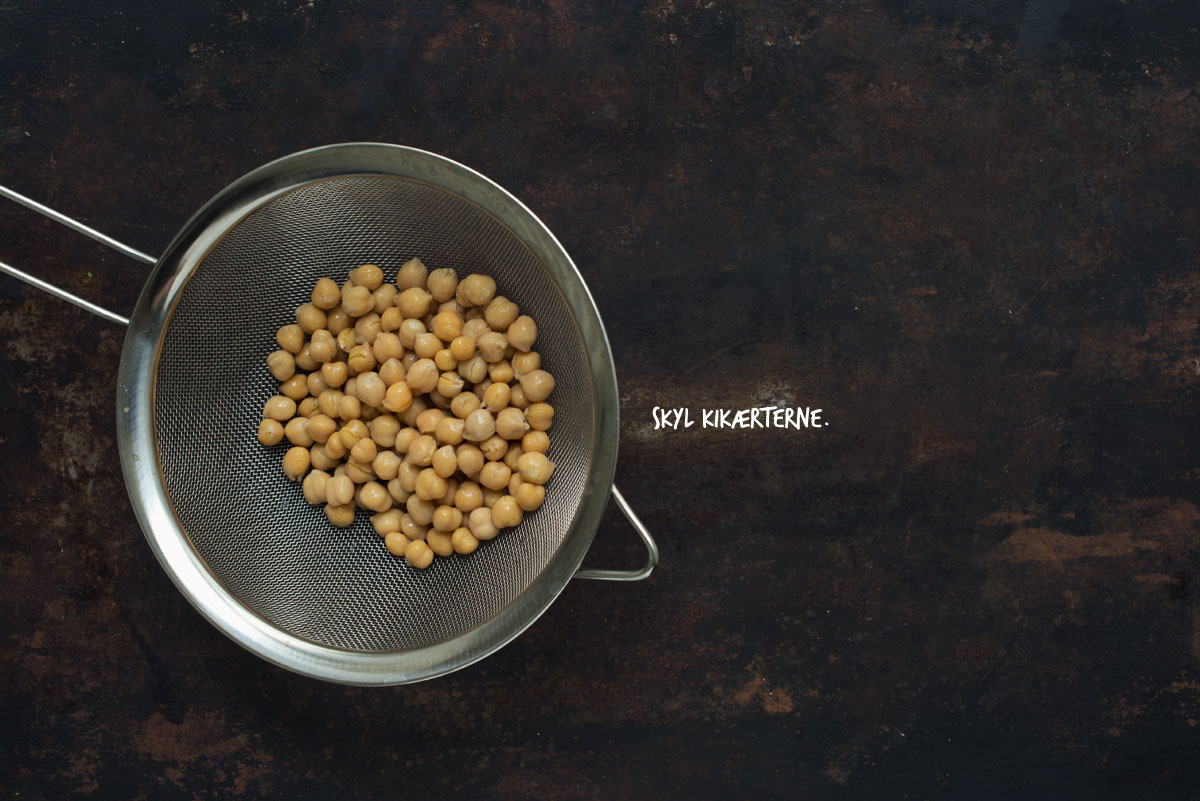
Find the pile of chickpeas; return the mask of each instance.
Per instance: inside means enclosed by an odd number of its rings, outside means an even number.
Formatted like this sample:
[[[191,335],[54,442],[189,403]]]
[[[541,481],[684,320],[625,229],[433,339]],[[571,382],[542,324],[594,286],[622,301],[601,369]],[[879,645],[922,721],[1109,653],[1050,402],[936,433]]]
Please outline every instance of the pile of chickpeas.
[[[352,270],[341,288],[330,277],[317,280],[309,302],[296,308],[296,323],[281,326],[266,364],[280,391],[266,402],[256,438],[266,447],[288,440],[281,467],[288,478],[300,482],[308,504],[321,505],[333,526],[351,526],[358,508],[369,510],[371,524],[390,552],[417,568],[427,568],[436,556],[465,555],[541,506],[555,465],[546,457],[554,409],[547,401],[556,383],[533,347],[539,333],[535,322],[512,301],[497,294],[494,279],[475,273],[460,280],[451,268],[429,269],[416,257],[399,268],[394,284],[386,282],[380,267],[366,263]]]

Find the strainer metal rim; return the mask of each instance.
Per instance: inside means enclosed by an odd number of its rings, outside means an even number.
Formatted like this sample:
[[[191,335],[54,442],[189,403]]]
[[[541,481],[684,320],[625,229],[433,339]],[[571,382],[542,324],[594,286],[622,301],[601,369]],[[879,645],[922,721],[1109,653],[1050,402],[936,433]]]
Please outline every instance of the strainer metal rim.
[[[448,158],[411,147],[378,143],[346,143],[309,149],[272,161],[231,183],[194,214],[159,257],[131,316],[119,367],[116,408],[120,460],[131,504],[154,555],[185,598],[217,629],[248,650],[273,664],[304,675],[343,684],[392,685],[429,679],[465,667],[508,644],[544,613],[577,571],[594,537],[612,488],[618,445],[618,396],[612,352],[598,310],[575,264],[548,228],[518,199],[482,174]],[[486,622],[447,641],[416,649],[383,653],[348,651],[298,639],[275,627],[239,601],[213,575],[193,546],[173,510],[157,458],[154,396],[158,359],[172,312],[188,279],[220,239],[251,212],[283,193],[315,181],[355,174],[387,175],[428,183],[458,195],[494,216],[538,255],[573,313],[585,346],[592,383],[594,448],[584,491],[569,531],[542,573],[508,606]]]

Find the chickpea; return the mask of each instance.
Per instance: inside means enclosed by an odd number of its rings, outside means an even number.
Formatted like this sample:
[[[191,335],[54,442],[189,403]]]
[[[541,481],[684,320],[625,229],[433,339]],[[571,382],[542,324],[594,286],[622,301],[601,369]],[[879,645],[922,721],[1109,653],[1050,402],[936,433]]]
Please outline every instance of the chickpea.
[[[355,397],[345,393],[338,403],[337,409],[339,418],[344,421],[348,421],[356,420],[361,416],[362,410],[361,402]]]
[[[369,437],[369,429],[365,423],[357,419],[349,419],[342,427],[339,431],[339,436],[346,447],[351,449],[361,439]]]
[[[482,506],[482,491],[480,486],[472,481],[463,481],[458,486],[451,500],[454,507],[465,514],[469,514],[473,510]]]
[[[349,286],[343,289],[341,305],[346,314],[353,318],[359,317],[374,309],[374,298],[369,289],[363,286]]]
[[[448,534],[461,526],[463,519],[463,513],[459,510],[451,506],[444,505],[436,507],[432,520],[432,525],[434,530]]]
[[[321,310],[328,310],[337,306],[340,301],[340,291],[337,285],[332,279],[326,277],[318,280],[311,294],[312,305]]]
[[[413,402],[413,392],[405,381],[398,381],[388,387],[382,404],[384,408],[392,412],[400,413],[410,408]]]
[[[329,388],[320,392],[318,396],[318,408],[320,413],[332,418],[338,417],[337,408],[343,394],[340,390]]]
[[[326,471],[332,470],[336,468],[338,464],[336,460],[332,459],[326,454],[326,450],[324,445],[313,445],[309,450],[310,454],[311,466],[315,469]]]
[[[390,553],[397,557],[403,557],[410,543],[410,541],[398,530],[393,531],[389,531],[383,534],[385,546]]]
[[[507,343],[504,334],[492,331],[484,334],[475,342],[479,354],[486,362],[491,363],[497,362],[503,359]]]
[[[429,547],[436,555],[446,557],[452,555],[454,552],[452,544],[451,534],[434,530],[430,530],[427,534],[425,541]]]
[[[400,360],[403,367],[406,371],[417,361],[419,360],[418,356],[412,351],[406,351],[405,355]]]
[[[394,296],[392,305],[382,311],[375,310],[380,314],[381,320],[381,329],[385,332],[397,332],[404,320],[402,312],[394,306]]]
[[[507,487],[507,494],[511,495],[515,497],[518,489],[525,483],[518,472],[513,472],[510,477]]]
[[[278,443],[283,439],[285,431],[284,426],[277,420],[270,418],[266,418],[261,421],[258,427],[257,434],[257,438],[260,443],[266,446],[272,446]]]
[[[531,403],[527,396],[525,391],[522,386],[519,384],[512,387],[510,391],[510,406],[520,409],[526,409]]]
[[[449,446],[457,446],[462,442],[463,438],[464,421],[454,417],[446,416],[439,421],[435,429],[434,434],[435,438],[440,442]]]
[[[524,436],[529,427],[525,417],[519,409],[509,407],[501,410],[496,418],[496,434],[508,440],[517,440]]]
[[[379,408],[363,405],[360,419],[368,423],[374,419],[382,413]]]
[[[368,370],[358,375],[356,379],[356,395],[365,405],[376,407],[381,406],[386,393],[387,387],[377,373]]]
[[[496,296],[487,305],[484,312],[484,318],[487,323],[494,331],[505,332],[518,317],[519,311],[517,304],[502,296]]]
[[[336,424],[329,416],[319,413],[307,419],[305,423],[307,433],[311,441],[316,443],[325,444],[329,437],[336,429]]]
[[[468,555],[474,552],[477,548],[479,544],[479,540],[473,535],[469,529],[465,527],[461,527],[453,532],[451,536],[451,542],[454,551],[461,555]]]
[[[485,463],[485,459],[479,447],[470,443],[463,443],[456,448],[456,454],[458,469],[467,477],[476,477]]]
[[[510,388],[507,384],[501,383],[492,383],[485,392],[482,401],[483,407],[492,414],[496,414],[505,409],[508,405],[510,394]]]
[[[544,431],[533,430],[528,432],[522,437],[521,444],[521,450],[525,453],[540,453],[544,454],[548,451],[549,443],[549,438]]]
[[[314,415],[318,409],[318,403],[316,397],[306,397],[299,402],[298,406],[297,415],[307,419]]]
[[[424,526],[428,526],[431,522],[436,505],[429,500],[423,499],[418,495],[414,493],[406,502],[406,508],[409,515],[417,524]]]
[[[503,490],[494,490],[490,488],[483,488],[482,491],[484,507],[488,508],[490,510],[499,499],[505,496],[506,492]]]
[[[326,456],[331,460],[338,461],[348,455],[350,446],[345,444],[339,433],[338,435],[331,435],[324,446]]]
[[[512,472],[518,472],[519,460],[523,453],[520,447],[519,443],[513,442],[505,453],[502,461]]]
[[[399,360],[404,354],[404,347],[395,333],[381,332],[375,337],[372,347],[374,357],[378,363],[382,364],[393,358]]]
[[[494,434],[478,444],[485,459],[491,462],[502,460],[510,447],[508,441],[498,435]]]
[[[294,362],[296,369],[300,370],[309,371],[315,370],[319,368],[319,364],[311,357],[310,343],[306,342],[302,347],[300,352],[294,355]]]
[[[352,502],[344,505],[336,505],[327,503],[324,508],[327,518],[332,525],[339,527],[348,527],[352,525],[355,517],[355,508]]]
[[[396,284],[401,291],[416,287],[423,287],[426,283],[428,270],[420,258],[413,258],[403,264],[397,274]]]
[[[356,344],[362,344],[373,345],[379,334],[383,332],[379,315],[375,311],[370,311],[358,318],[354,327]]]
[[[468,392],[464,392],[454,397],[451,403],[451,411],[454,416],[464,420],[473,412],[480,408],[481,402],[477,395]]]
[[[415,489],[416,480],[422,468],[407,461],[402,461],[397,473],[397,478],[400,482],[400,486],[408,493],[413,493]]]
[[[384,486],[376,481],[369,481],[363,484],[359,494],[359,498],[363,507],[376,512],[384,512],[392,508],[392,500]]]
[[[483,380],[487,374],[487,363],[481,354],[477,352],[474,356],[467,360],[459,363],[457,371],[463,378],[472,383],[477,384]]]
[[[550,395],[555,386],[555,381],[552,375],[545,370],[537,369],[523,375],[518,379],[527,399],[532,403],[543,401]]]
[[[405,319],[397,331],[397,335],[403,347],[410,349],[414,347],[417,336],[426,332],[427,330],[423,322],[418,319]]]
[[[439,378],[436,387],[437,394],[444,398],[452,398],[462,393],[465,385],[464,379],[455,372],[443,372]]]
[[[438,409],[427,409],[417,416],[416,427],[419,432],[423,434],[432,434],[436,429],[438,423],[446,416],[445,412]]]
[[[299,353],[303,346],[305,339],[305,333],[299,325],[295,324],[289,324],[279,328],[276,335],[276,342],[281,349],[293,355]]]
[[[269,419],[276,420],[281,422],[289,420],[295,415],[296,409],[296,401],[283,395],[274,395],[265,402],[263,412],[263,417]]]
[[[326,313],[326,324],[325,328],[335,337],[348,328],[352,326],[353,320],[340,305]]]
[[[517,488],[513,497],[521,509],[525,512],[531,512],[536,510],[543,504],[545,496],[545,490],[544,486],[528,482],[523,482]]]
[[[394,308],[394,300],[398,292],[395,284],[385,283],[371,293],[375,303],[374,312],[382,317],[387,311]]]
[[[313,333],[310,345],[310,355],[316,363],[323,364],[332,361],[337,355],[337,343],[332,333],[324,329],[319,329]]]
[[[495,422],[491,413],[481,408],[470,413],[466,418],[463,433],[464,439],[474,442],[480,442],[487,439],[495,433]]]
[[[283,459],[283,471],[288,478],[294,481],[299,479],[309,468],[311,464],[309,451],[306,447],[294,446],[287,451]]]
[[[324,329],[326,324],[326,316],[325,312],[312,303],[307,303],[297,307],[295,314],[297,321],[304,333],[310,335],[315,331],[319,329]]]
[[[300,374],[296,374],[280,385],[280,394],[290,398],[297,402],[309,395],[306,376]]]
[[[424,541],[417,540],[410,543],[404,553],[404,557],[408,564],[417,569],[424,569],[430,566],[434,557],[434,553]]]
[[[433,358],[442,347],[442,342],[434,333],[422,333],[415,336],[412,349],[419,359],[427,359],[432,361]]]
[[[324,382],[319,369],[316,371],[308,374],[306,378],[306,387],[308,394],[319,399],[323,392],[329,389],[328,385]]]
[[[495,280],[488,276],[477,274],[471,274],[459,282],[455,295],[457,302],[464,307],[477,306],[482,307],[487,305],[494,297],[496,286]]]
[[[506,359],[497,362],[489,364],[488,369],[488,377],[493,383],[500,384],[507,384],[516,378],[510,362]]]
[[[479,507],[472,511],[468,518],[468,527],[471,534],[479,540],[490,540],[498,534],[498,530],[493,521],[491,508]]]
[[[390,480],[387,485],[389,493],[396,503],[405,503],[411,495],[410,491],[404,489],[398,477]]]
[[[438,476],[447,479],[454,475],[457,468],[457,461],[453,445],[444,445],[435,452],[431,460],[431,467]]]
[[[412,287],[402,291],[396,298],[395,303],[406,318],[421,318],[429,312],[432,296],[425,289],[418,287]]]
[[[450,343],[449,350],[452,357],[457,361],[461,362],[469,359],[474,355],[476,347],[475,341],[465,336],[460,335],[454,338]]]
[[[272,352],[267,358],[267,363],[268,369],[272,376],[278,381],[284,381],[293,377],[296,372],[296,363],[293,354],[285,350],[281,349]]]
[[[521,456],[519,463],[519,470],[523,480],[540,485],[545,484],[550,478],[555,468],[554,464],[542,453],[526,453]]]
[[[471,316],[472,312],[478,312],[477,309],[468,310],[461,335],[468,338],[473,342],[477,341],[479,337],[491,330],[485,321],[478,316],[474,317]]]
[[[377,478],[383,481],[389,481],[396,478],[402,460],[394,452],[385,450],[386,451],[379,451],[372,461],[372,468]]]
[[[441,303],[454,299],[458,283],[455,271],[450,268],[439,268],[430,272],[426,281],[426,287],[434,299]]]
[[[356,374],[362,372],[373,371],[378,366],[370,345],[364,344],[360,344],[352,347],[349,353],[346,363],[350,371]]]
[[[431,435],[419,435],[413,439],[409,446],[405,460],[420,467],[428,467],[431,463],[433,454],[437,448],[436,442]]]
[[[415,422],[418,415],[430,407],[423,396],[416,396],[408,409],[398,415],[406,427],[415,427]]]
[[[511,475],[511,470],[501,462],[489,462],[482,467],[479,476],[479,483],[487,488],[498,490],[505,489],[508,485]]]
[[[354,446],[350,449],[350,456],[359,462],[364,463],[373,462],[378,454],[377,447],[374,441],[370,437],[365,437],[358,440]]]
[[[458,360],[454,358],[451,352],[448,348],[444,348],[434,353],[433,360],[438,369],[444,372],[457,370]]]
[[[293,417],[284,427],[284,435],[292,445],[301,446],[307,449],[315,443],[307,431],[307,427],[308,419],[300,417]]]
[[[447,491],[437,501],[438,505],[454,506],[454,497],[458,489],[459,481],[456,477],[447,478]]]
[[[378,370],[378,374],[386,386],[390,387],[391,385],[404,380],[407,372],[400,359],[392,357],[388,359],[381,364]]]
[[[410,540],[422,540],[427,536],[428,526],[419,524],[408,514],[401,515],[401,524],[400,533]]]
[[[430,329],[437,338],[447,343],[460,336],[464,322],[461,316],[453,311],[441,311],[433,318]]]
[[[321,370],[321,376],[323,381],[330,387],[336,388],[342,386],[348,378],[349,374],[346,363],[338,361],[330,361],[322,365]]]
[[[349,272],[349,278],[352,284],[365,287],[371,291],[378,289],[382,283],[383,279],[383,272],[377,265],[371,264],[364,264]]]
[[[424,500],[434,500],[443,496],[446,491],[446,478],[440,475],[432,468],[425,468],[418,476],[415,489],[416,496]]]
[[[370,521],[375,532],[383,537],[390,533],[399,531],[402,513],[396,509],[390,509],[371,516]]]
[[[398,431],[393,447],[395,448],[398,453],[407,453],[413,442],[420,434],[414,427],[406,426]]]
[[[523,512],[516,499],[509,495],[505,495],[496,501],[491,510],[493,524],[498,528],[515,527],[521,523],[523,516]]]
[[[363,464],[350,458],[345,464],[345,475],[349,478],[356,484],[363,484],[370,481],[376,477],[373,472],[369,463]]]
[[[429,359],[421,358],[408,368],[405,380],[414,393],[427,393],[433,391],[437,384],[439,373],[435,364]]]
[[[518,351],[525,352],[530,351],[537,337],[537,326],[533,319],[527,315],[521,315],[514,320],[507,331],[509,344]]]
[[[327,484],[331,477],[327,472],[319,469],[314,469],[303,479],[302,489],[305,500],[311,505],[316,506],[326,502],[326,490]]]
[[[369,423],[369,434],[378,446],[385,448],[393,447],[396,443],[396,438],[400,429],[399,420],[392,414],[382,414]]]
[[[539,353],[535,351],[516,353],[511,360],[515,376],[519,378],[520,376],[532,371],[540,368],[541,364],[541,357]]]

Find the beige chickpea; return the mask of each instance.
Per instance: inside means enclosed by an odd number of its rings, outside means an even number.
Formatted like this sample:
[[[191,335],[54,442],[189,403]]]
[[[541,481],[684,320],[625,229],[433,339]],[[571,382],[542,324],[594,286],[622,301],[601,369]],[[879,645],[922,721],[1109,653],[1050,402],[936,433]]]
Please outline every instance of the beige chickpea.
[[[342,331],[353,326],[353,320],[340,305],[327,312],[325,328],[335,337],[339,335]]]
[[[334,470],[337,466],[338,462],[328,456],[324,445],[315,444],[309,448],[311,465],[315,469],[326,471]]]
[[[505,332],[518,317],[519,311],[517,304],[502,296],[495,296],[487,305],[484,312],[484,319],[494,331]]]
[[[415,491],[416,480],[422,468],[407,461],[402,461],[397,473],[397,478],[400,482],[400,485],[406,492],[411,493]]]
[[[334,388],[328,388],[318,393],[318,408],[320,413],[332,418],[338,418],[337,406],[344,394],[339,390]]]
[[[506,359],[500,361],[488,364],[488,377],[494,384],[507,384],[515,379],[515,374],[510,362]]]
[[[404,558],[409,565],[417,569],[424,569],[429,567],[434,558],[434,553],[424,541],[417,540],[410,543],[404,553]]]
[[[453,498],[453,505],[466,515],[483,505],[481,486],[473,481],[464,481],[459,484]]]
[[[494,434],[478,444],[485,459],[490,462],[499,461],[503,459],[509,448],[509,442],[498,435]]]
[[[427,329],[422,321],[418,319],[405,319],[397,331],[397,335],[403,347],[409,349],[413,348],[417,336],[421,334],[426,333]]]
[[[399,360],[404,354],[404,348],[396,334],[382,331],[376,335],[372,347],[372,351],[377,363],[382,364],[393,358]]]
[[[338,355],[338,347],[337,342],[333,334],[327,330],[321,329],[314,332],[309,347],[310,356],[318,363],[323,364],[331,361]]]
[[[452,416],[446,416],[439,421],[435,429],[434,434],[435,438],[440,442],[446,445],[455,446],[459,445],[463,439],[463,432],[465,425],[464,421]]]
[[[552,375],[545,370],[537,369],[523,375],[518,379],[527,399],[532,403],[545,401],[552,392],[555,386],[555,381]]]
[[[422,540],[427,536],[428,524],[423,525],[418,523],[408,514],[401,514],[400,533],[404,535],[408,540]]]
[[[278,443],[283,439],[285,431],[283,425],[277,420],[270,418],[266,418],[259,423],[257,431],[257,438],[260,443],[266,446],[272,446]]]
[[[415,440],[421,433],[411,426],[405,426],[398,431],[393,446],[398,453],[406,454]]]
[[[456,448],[456,456],[458,468],[466,477],[476,477],[486,461],[479,447],[470,443],[465,442]]]
[[[531,402],[528,398],[525,391],[522,386],[519,384],[512,387],[510,391],[510,406],[520,409],[527,409]]]
[[[387,388],[378,374],[372,371],[368,371],[359,374],[356,378],[356,394],[359,400],[366,405],[375,407],[382,405]]]
[[[470,359],[475,353],[476,348],[475,341],[465,336],[460,335],[454,338],[450,343],[449,350],[454,359],[460,362]]]
[[[537,326],[533,319],[527,315],[521,315],[515,319],[508,329],[508,343],[519,352],[529,352],[537,338]]]
[[[490,540],[498,534],[498,530],[493,521],[491,509],[482,506],[472,511],[468,518],[468,526],[470,533],[479,540]]]
[[[392,451],[388,450],[378,451],[372,462],[372,468],[377,478],[383,481],[389,481],[397,477],[398,471],[402,461],[400,457]]]
[[[337,409],[339,418],[344,421],[349,421],[356,420],[361,417],[362,405],[360,401],[352,395],[344,394],[338,403]]]
[[[507,494],[505,490],[494,490],[490,488],[483,488],[482,491],[484,507],[491,509],[498,500]]]
[[[279,390],[281,394],[297,402],[309,395],[306,377],[302,374],[296,374],[281,384]]]
[[[311,303],[320,310],[328,310],[337,306],[340,301],[340,290],[335,282],[331,278],[323,277],[317,281],[311,294]]]
[[[454,506],[454,497],[458,489],[459,481],[456,477],[447,478],[447,490],[437,501],[438,505]]]
[[[478,309],[471,309],[467,313],[461,335],[468,338],[473,342],[477,341],[479,337],[491,330],[485,321],[479,317],[471,317],[472,312],[478,312]]]
[[[430,329],[441,341],[448,343],[460,336],[464,322],[461,316],[453,311],[443,311],[436,314],[431,323]]]
[[[436,429],[437,425],[447,415],[442,410],[436,409],[427,409],[417,416],[416,425],[417,430],[422,434],[433,434]]]
[[[314,304],[307,303],[297,307],[295,314],[297,321],[304,333],[310,335],[318,329],[324,329],[326,324],[326,316],[325,312]]]
[[[389,533],[400,531],[400,520],[403,513],[397,509],[390,509],[371,516],[370,521],[373,528],[381,537],[385,537]]]
[[[432,360],[426,359],[419,359],[408,368],[405,380],[414,393],[428,393],[435,389],[440,374]]]
[[[413,258],[403,264],[397,274],[396,284],[401,291],[411,288],[424,286],[427,280],[428,270],[420,258]]]
[[[480,408],[470,413],[465,420],[463,435],[465,440],[476,442],[480,442],[489,438],[495,433],[495,422],[492,414],[485,409]]]
[[[437,302],[442,303],[454,299],[458,283],[457,276],[454,270],[450,268],[438,268],[429,273],[426,282],[426,286],[431,295]]]
[[[369,436],[369,430],[364,423],[356,419],[350,419],[345,422],[338,432],[337,437],[347,449],[351,449],[361,439]]]
[[[331,361],[322,365],[321,370],[321,376],[326,385],[333,388],[341,387],[349,377],[349,372],[346,363],[338,361]]]
[[[479,483],[486,488],[498,490],[505,489],[508,485],[511,475],[511,471],[506,465],[501,462],[496,461],[485,464],[481,470],[479,476]]]
[[[432,295],[421,287],[411,287],[400,292],[396,298],[395,303],[406,318],[420,318],[428,313],[432,302]]]
[[[323,507],[327,518],[332,525],[344,528],[352,525],[355,517],[355,508],[352,502],[344,505],[336,505],[328,503]]]
[[[423,500],[433,500],[442,497],[446,491],[446,478],[438,474],[432,467],[422,470],[417,479],[415,490],[416,495]]]
[[[363,264],[350,272],[349,277],[350,281],[357,286],[361,286],[366,287],[369,291],[373,291],[379,288],[383,280],[383,272],[377,265],[371,264]]]
[[[268,369],[272,376],[278,381],[285,381],[293,377],[296,372],[296,362],[293,354],[283,349],[279,349],[268,355],[267,360]]]
[[[385,548],[393,555],[397,557],[403,557],[411,541],[399,530],[389,532],[384,535]]]
[[[337,426],[332,418],[322,413],[318,413],[309,418],[305,422],[307,432],[311,440],[316,443],[325,444],[329,438],[336,430]]]
[[[274,395],[265,402],[263,412],[263,417],[269,419],[276,420],[282,422],[289,420],[295,415],[296,409],[296,401],[283,395]]]
[[[363,484],[359,494],[359,499],[364,507],[375,512],[384,512],[391,508],[392,500],[385,487],[376,481],[369,481]]]
[[[545,497],[545,490],[544,486],[528,482],[522,482],[517,488],[513,496],[520,508],[525,512],[531,512],[536,510],[543,504]]]
[[[371,293],[375,303],[374,312],[382,317],[386,312],[394,308],[394,300],[399,291],[394,284],[384,283]],[[384,330],[395,330],[394,326],[393,328]]]
[[[354,319],[370,312],[374,309],[374,299],[369,289],[363,286],[351,286],[343,290],[341,305],[346,314]]]
[[[451,352],[448,348],[444,348],[434,353],[433,360],[438,369],[443,372],[452,371],[456,370],[458,365],[458,360],[454,358]]]
[[[515,498],[510,495],[505,495],[497,500],[491,508],[493,525],[497,528],[515,527],[521,523],[523,516],[523,512]]]
[[[461,526],[463,519],[463,513],[452,506],[443,505],[436,508],[432,519],[433,529],[448,534]]]
[[[511,359],[511,363],[514,371],[514,375],[518,378],[522,375],[537,369],[541,368],[541,358],[540,353],[533,351],[516,353]]]
[[[478,547],[479,541],[471,532],[467,527],[461,527],[453,532],[451,536],[451,543],[454,551],[461,555],[468,555],[474,552]]]
[[[326,384],[321,375],[320,368],[314,372],[310,373],[306,376],[306,386],[308,394],[319,399],[322,394],[330,388]]]
[[[460,281],[456,289],[455,298],[460,305],[464,307],[476,306],[483,307],[489,303],[495,295],[496,283],[491,277],[479,274],[471,274]]]
[[[301,327],[297,324],[289,324],[279,328],[276,334],[276,342],[280,348],[291,354],[295,355],[301,351],[305,340],[305,333]]]
[[[377,371],[379,376],[387,387],[405,379],[407,372],[401,360],[397,358],[389,358],[380,365]]]
[[[432,520],[432,516],[436,506],[432,501],[422,498],[414,492],[406,502],[406,509],[409,515],[419,525],[426,526],[430,524]]]
[[[349,352],[346,364],[349,370],[355,374],[374,370],[377,365],[377,363],[370,345],[364,344],[359,344],[352,347]],[[322,369],[323,370],[328,366],[328,362]]]
[[[311,396],[303,399],[298,403],[297,415],[307,419],[314,415],[318,410],[318,402],[316,398]]]
[[[282,464],[285,475],[293,481],[298,480],[309,468],[312,462],[307,447],[293,446],[285,453]]]
[[[326,456],[334,461],[338,461],[347,456],[349,452],[349,446],[346,445],[341,437],[340,432],[330,436],[324,446]]]
[[[358,440],[354,446],[350,449],[350,457],[362,463],[373,462],[378,454],[377,446],[373,440],[367,436]]]
[[[356,344],[362,344],[373,345],[378,336],[382,333],[382,328],[379,315],[375,311],[370,311],[357,319],[354,327]]]
[[[400,360],[402,365],[406,371],[417,361],[419,360],[418,356],[410,350],[406,350],[405,354]]]
[[[325,470],[313,469],[304,479],[302,485],[303,496],[310,505],[317,506],[326,502],[326,486],[331,477]]]
[[[493,383],[485,392],[482,401],[483,407],[492,414],[496,414],[503,410],[508,406],[510,395],[510,388],[507,384],[501,383]]]
[[[361,463],[349,458],[345,464],[345,475],[352,480],[353,483],[361,485],[376,478],[369,464]]]
[[[445,445],[435,451],[431,461],[431,467],[437,475],[447,479],[454,475],[457,468],[457,459],[453,445]]]
[[[509,407],[503,409],[497,414],[495,428],[498,435],[508,440],[517,440],[524,436],[529,427],[524,415],[519,409]]]
[[[361,419],[365,422],[369,422],[382,413],[379,408],[365,405],[362,406]]]
[[[514,473],[518,472],[519,460],[523,453],[518,442],[512,442],[501,461]]]
[[[481,401],[474,393],[464,392],[456,396],[452,400],[450,409],[452,414],[456,417],[464,420],[473,412],[481,407]]]
[[[548,451],[549,445],[549,436],[543,431],[533,430],[528,432],[522,437],[521,444],[521,450],[525,453],[540,453],[544,454]]]
[[[412,349],[419,359],[427,359],[432,361],[433,358],[442,347],[442,342],[434,333],[422,333],[415,336]]]
[[[421,467],[428,467],[431,463],[433,454],[437,448],[436,440],[430,435],[421,434],[414,438],[407,449],[406,461]]]
[[[381,328],[383,332],[397,332],[404,320],[403,314],[398,308],[394,306],[394,296],[392,305],[382,311],[376,310],[380,315],[381,321]]]
[[[400,413],[410,408],[413,402],[413,392],[405,381],[399,381],[387,387],[382,405],[386,410],[393,412]]]
[[[484,377],[481,381],[475,382],[471,391],[479,397],[481,402],[486,393],[487,389],[494,383],[488,378]]]
[[[292,445],[301,446],[307,449],[313,445],[314,441],[308,433],[307,428],[308,419],[300,417],[293,417],[284,427],[284,432],[285,436]]]
[[[343,395],[347,395],[352,397],[357,398],[357,385],[356,376],[351,376],[341,388]]]
[[[524,453],[520,458],[518,468],[523,479],[534,484],[543,485],[549,480],[556,466],[542,453]]]
[[[494,363],[503,360],[507,343],[504,334],[494,331],[483,334],[476,342],[476,347],[479,355],[488,363]]]
[[[319,369],[319,365],[311,356],[310,342],[306,342],[302,347],[299,353],[295,354],[293,358],[296,369],[299,370],[310,371]]]
[[[455,372],[444,372],[439,377],[436,386],[436,390],[437,394],[444,398],[450,399],[462,393],[465,385],[464,379]]]
[[[446,557],[451,556],[454,552],[451,535],[452,534],[431,529],[427,534],[425,541],[428,546],[433,553],[439,556]]]
[[[554,409],[550,404],[540,401],[541,402],[531,403],[525,411],[525,417],[531,429],[538,431],[546,431],[552,426],[554,414]]]
[[[394,447],[400,427],[398,419],[393,414],[382,414],[371,421],[368,426],[370,436],[378,446],[385,448]]]
[[[399,504],[404,504],[411,495],[410,491],[404,489],[398,477],[389,480],[387,486],[389,493],[395,502]]]

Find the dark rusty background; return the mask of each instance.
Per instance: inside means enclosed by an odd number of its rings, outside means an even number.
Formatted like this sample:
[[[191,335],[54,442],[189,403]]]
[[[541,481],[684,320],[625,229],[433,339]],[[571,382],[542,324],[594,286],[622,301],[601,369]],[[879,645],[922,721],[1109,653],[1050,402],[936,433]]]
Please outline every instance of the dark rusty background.
[[[1197,12],[1191,2],[882,0],[862,3],[441,4],[287,2],[240,5],[51,1],[0,4],[0,181],[154,254],[186,218],[229,181],[268,160],[308,146],[348,140],[392,141],[434,150],[481,170],[532,206],[576,258],[609,328],[623,400],[619,484],[662,543],[661,568],[643,585],[572,583],[544,617],[507,649],[451,677],[405,688],[359,689],[321,684],[268,666],[219,635],[176,592],[146,546],[130,509],[118,466],[113,401],[123,331],[6,278],[0,281],[0,665],[0,792],[23,798],[425,797],[608,799],[725,798],[1186,798],[1200,793],[1200,522],[1198,177]],[[131,310],[147,270],[11,204],[0,204],[0,257],[121,312]],[[777,402],[824,407],[829,428],[812,432],[652,431],[652,406],[739,408]],[[611,508],[588,563],[630,567],[642,557],[631,531]]]

